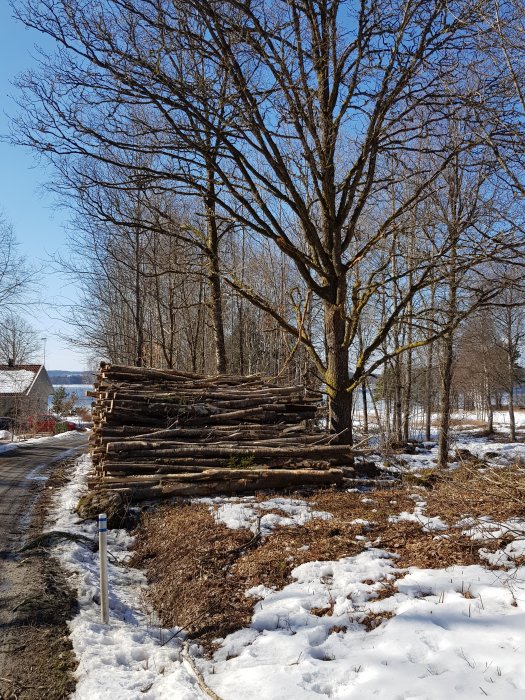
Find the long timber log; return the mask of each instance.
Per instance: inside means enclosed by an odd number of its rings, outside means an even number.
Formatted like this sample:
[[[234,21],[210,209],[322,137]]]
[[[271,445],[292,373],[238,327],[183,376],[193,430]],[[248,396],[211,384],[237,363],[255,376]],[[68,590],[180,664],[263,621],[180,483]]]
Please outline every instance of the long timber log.
[[[122,480],[110,482],[105,479],[99,484],[103,488],[115,488],[128,496],[131,501],[153,500],[159,498],[170,498],[176,496],[190,497],[252,492],[267,489],[277,489],[307,486],[336,485],[342,483],[344,476],[342,470],[327,470],[323,471],[305,470],[282,471],[272,470],[261,471],[251,474],[247,471],[229,479],[202,480],[198,482],[181,479],[179,475],[172,481],[166,481],[165,477],[158,485],[146,487],[135,480],[132,486]]]
[[[353,456],[354,452],[350,446],[344,445],[321,445],[273,447],[262,446],[258,447],[250,446],[245,447],[202,445],[190,445],[180,442],[125,441],[109,443],[106,447],[107,454],[114,453],[155,454],[162,456],[171,456],[196,455],[204,457],[238,456],[242,457],[247,456],[273,458],[271,457],[298,458],[311,458],[327,456]]]

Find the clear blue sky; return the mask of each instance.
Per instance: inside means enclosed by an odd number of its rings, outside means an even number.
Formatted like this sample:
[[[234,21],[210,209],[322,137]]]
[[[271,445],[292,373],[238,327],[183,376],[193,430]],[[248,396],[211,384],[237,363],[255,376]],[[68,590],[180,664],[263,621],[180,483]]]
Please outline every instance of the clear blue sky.
[[[0,210],[13,226],[22,250],[29,260],[44,268],[39,278],[40,295],[44,304],[26,314],[28,320],[38,332],[39,337],[47,337],[46,348],[46,365],[48,369],[85,369],[85,360],[82,353],[74,352],[57,335],[68,332],[67,324],[61,319],[62,311],[75,297],[75,289],[54,272],[47,259],[66,245],[65,224],[67,220],[67,212],[54,208],[53,198],[42,190],[48,176],[43,166],[39,166],[31,153],[23,149],[0,142]],[[40,34],[29,31],[13,19],[8,0],[0,0],[0,134],[5,135],[9,130],[9,116],[17,110],[11,98],[16,92],[11,83],[15,76],[33,65],[34,46],[43,41]]]

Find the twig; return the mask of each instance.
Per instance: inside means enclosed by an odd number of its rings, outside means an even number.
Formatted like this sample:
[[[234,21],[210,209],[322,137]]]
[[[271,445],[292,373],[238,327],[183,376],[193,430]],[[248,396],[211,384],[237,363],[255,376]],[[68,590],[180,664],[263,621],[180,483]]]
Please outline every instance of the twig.
[[[179,636],[183,631],[187,629],[192,625],[202,619],[209,611],[205,611],[199,616],[193,619],[186,625],[177,629],[173,634],[164,641],[159,644],[160,647],[163,647],[175,638]]]
[[[15,612],[21,608],[28,603],[32,603],[34,600],[34,598],[26,598],[14,607],[12,608],[12,612]]]
[[[206,683],[202,674],[196,665],[189,653],[189,644],[185,641],[182,648],[182,657],[188,664],[196,679],[201,690],[214,700],[222,700]]]
[[[262,516],[258,514],[257,521],[256,531],[254,535],[249,541],[234,549],[228,551],[225,555],[230,555],[234,554],[241,553],[255,545],[261,536],[261,529],[260,525]]]

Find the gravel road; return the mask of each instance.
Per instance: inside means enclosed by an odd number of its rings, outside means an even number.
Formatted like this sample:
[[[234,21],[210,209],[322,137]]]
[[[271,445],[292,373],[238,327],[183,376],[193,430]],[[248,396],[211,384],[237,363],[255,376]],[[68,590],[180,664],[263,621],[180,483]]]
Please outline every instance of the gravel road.
[[[16,553],[26,542],[40,533],[47,512],[48,491],[42,487],[52,484],[55,489],[64,463],[87,450],[88,438],[86,433],[72,433],[50,440],[18,447],[10,451],[0,452],[0,700],[17,697],[21,700],[61,699],[69,696],[71,680],[68,671],[74,658],[68,647],[66,622],[74,602],[58,565],[49,556],[34,554],[21,556]]]
[[[86,433],[75,433],[34,444],[22,445],[13,450],[0,453],[0,560],[9,556],[13,549],[18,549],[24,536],[24,530],[29,520],[32,504],[39,490],[47,479],[48,469],[53,463],[79,454],[87,449],[88,437]]]

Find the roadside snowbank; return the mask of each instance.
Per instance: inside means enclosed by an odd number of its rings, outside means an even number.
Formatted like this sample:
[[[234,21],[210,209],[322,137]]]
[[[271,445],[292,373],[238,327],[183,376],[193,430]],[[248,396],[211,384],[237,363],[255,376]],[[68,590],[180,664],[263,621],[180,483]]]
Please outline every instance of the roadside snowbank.
[[[77,435],[77,431],[67,431],[69,432],[60,433],[56,435],[20,440],[6,444],[0,444],[0,453],[3,453],[28,446],[44,443],[60,439],[67,439]]]
[[[129,700],[133,698],[192,700],[203,697],[196,687],[196,681],[179,661],[181,640],[173,637],[176,630],[161,629],[156,623],[155,616],[145,608],[142,592],[147,583],[141,571],[125,566],[132,540],[124,530],[110,530],[108,534],[110,597],[110,625],[106,626],[100,623],[98,576],[98,555],[73,541],[58,546],[56,552],[65,569],[71,576],[71,584],[77,589],[80,612],[69,624],[73,646],[79,665],[76,673],[78,681],[73,700]],[[72,479],[58,494],[54,508],[49,514],[48,529],[65,530],[97,539],[97,524],[80,520],[73,511],[80,497],[86,490],[86,477],[91,466],[89,456],[78,459]]]

